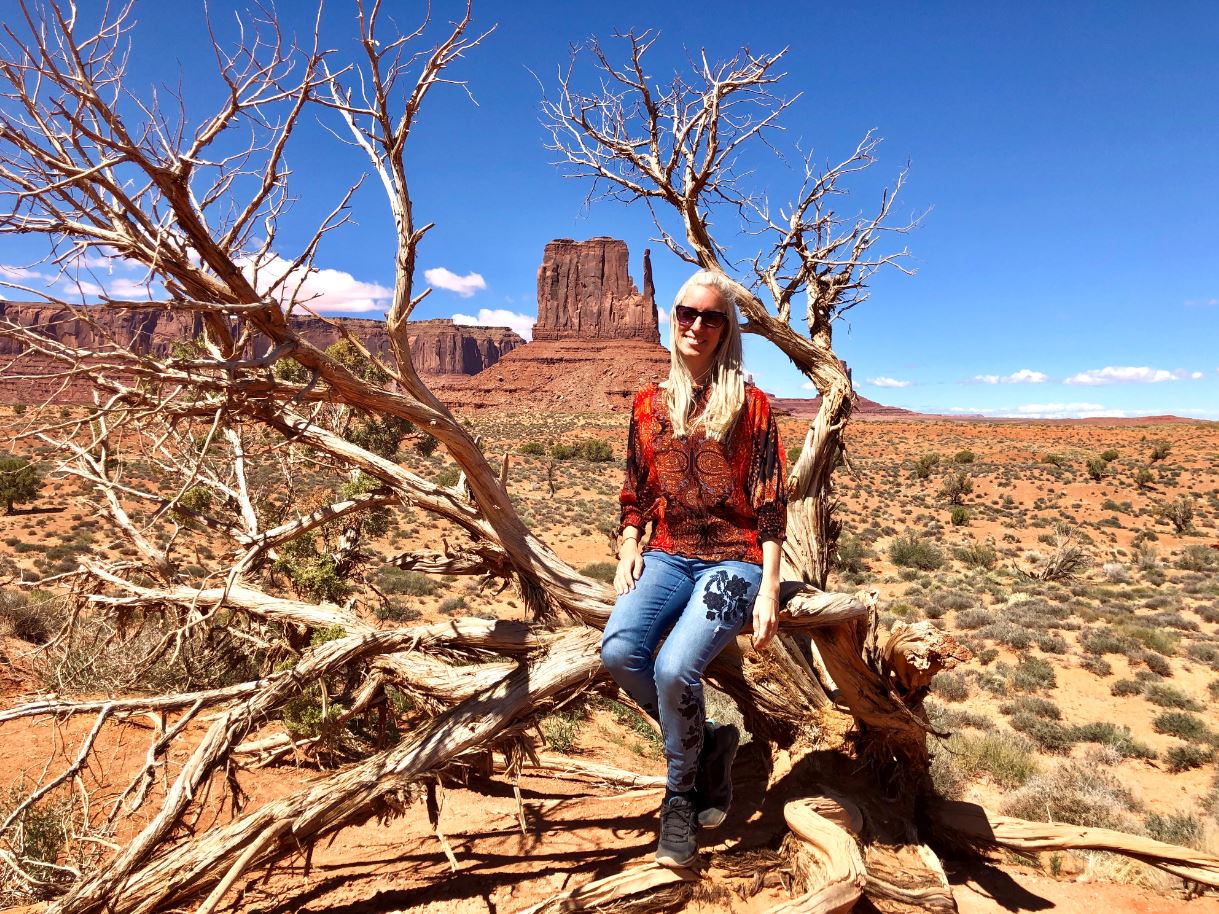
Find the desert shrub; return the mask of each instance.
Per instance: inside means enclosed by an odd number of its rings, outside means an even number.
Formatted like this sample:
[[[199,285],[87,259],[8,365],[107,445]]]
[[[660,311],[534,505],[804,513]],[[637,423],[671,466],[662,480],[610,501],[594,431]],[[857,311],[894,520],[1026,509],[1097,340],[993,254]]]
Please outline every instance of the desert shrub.
[[[439,440],[429,434],[423,434],[415,441],[414,448],[417,453],[426,458],[432,456],[439,447]]]
[[[1156,732],[1177,737],[1188,742],[1209,742],[1216,736],[1201,719],[1186,711],[1169,711],[1159,714],[1152,722],[1152,727]]]
[[[1149,458],[1151,462],[1157,462],[1166,459],[1171,450],[1171,443],[1161,440],[1153,443]]]
[[[925,705],[929,721],[934,731],[943,732],[954,732],[961,729],[970,728],[988,732],[994,730],[995,724],[993,719],[984,715],[974,713],[965,709],[946,706],[930,698]]]
[[[1003,714],[1010,716],[1021,714],[1028,714],[1052,720],[1061,720],[1061,712],[1054,702],[1040,697],[1024,695],[1010,702],[1003,704],[1000,709]]]
[[[1190,532],[1193,528],[1194,508],[1193,500],[1187,496],[1183,496],[1175,501],[1162,503],[1157,508],[1157,514],[1164,520],[1170,523],[1176,533],[1183,534]]]
[[[1113,654],[1125,654],[1137,648],[1137,643],[1131,638],[1118,633],[1107,625],[1102,627],[1089,629],[1082,632],[1079,637],[1080,647],[1087,653],[1096,655]]]
[[[915,478],[921,479],[925,479],[929,477],[933,469],[940,462],[940,455],[937,453],[929,453],[921,456],[913,463],[912,473]]]
[[[613,562],[596,562],[584,566],[580,571],[581,574],[607,583],[613,582],[617,567]]]
[[[1193,545],[1184,549],[1176,564],[1177,568],[1188,571],[1205,572],[1219,569],[1219,551],[1204,545]]]
[[[1021,691],[1034,691],[1054,688],[1057,683],[1053,665],[1043,658],[1030,656],[1022,659],[1018,662],[1012,673],[1011,684],[1014,689]]]
[[[1108,471],[1108,463],[1099,457],[1092,457],[1087,460],[1086,465],[1086,469],[1089,477],[1095,481],[1099,481],[1104,478]]]
[[[1071,729],[1055,720],[1042,717],[1029,713],[1020,713],[1012,716],[1009,722],[1012,728],[1033,740],[1043,751],[1055,754],[1068,754],[1077,741]]]
[[[582,716],[577,710],[558,710],[544,718],[541,724],[541,730],[548,746],[555,751],[566,754],[574,748],[581,728]]]
[[[1147,669],[1159,677],[1170,677],[1173,671],[1171,664],[1165,657],[1152,651],[1142,650],[1130,655],[1131,662],[1143,662]]]
[[[1102,678],[1112,675],[1112,666],[1103,656],[1091,655],[1086,655],[1079,660],[1080,667]]]
[[[946,701],[955,702],[965,701],[969,696],[970,690],[968,681],[962,673],[944,671],[937,674],[930,683],[932,692]]]
[[[985,639],[1001,643],[1017,651],[1024,651],[1032,644],[1032,635],[1026,626],[1005,618],[990,624],[978,630],[978,636]]]
[[[1184,847],[1199,848],[1203,835],[1203,822],[1196,814],[1190,813],[1163,814],[1151,812],[1144,819],[1144,828],[1149,837],[1162,842]]]
[[[956,558],[967,566],[989,570],[994,568],[998,561],[997,551],[989,545],[973,542],[966,545],[955,548],[953,553]]]
[[[522,455],[536,457],[540,457],[545,456],[546,450],[544,446],[539,442],[530,441],[522,445],[519,450]]]
[[[1034,744],[1015,734],[996,731],[977,734],[955,734],[944,744],[944,748],[950,753],[957,768],[968,777],[987,776],[999,786],[1006,789],[1016,788],[1028,781],[1038,770]]]
[[[941,567],[945,561],[944,553],[932,543],[926,541],[916,531],[908,530],[891,542],[888,549],[888,554],[891,561],[895,566],[914,568],[926,571],[935,570]]]
[[[580,456],[584,459],[591,462],[607,462],[612,461],[614,456],[612,447],[608,442],[597,439],[588,439],[580,445]]]
[[[1064,655],[1068,652],[1069,647],[1065,639],[1058,635],[1051,632],[1042,632],[1034,635],[1034,641],[1041,651],[1049,654]]]
[[[787,465],[789,468],[795,465],[803,451],[803,445],[795,445],[787,449],[786,455]]]
[[[962,470],[946,476],[938,494],[952,505],[960,505],[966,496],[972,493],[974,487],[972,477],[968,472]]]
[[[44,592],[36,592],[32,594],[16,590],[0,591],[0,635],[10,635],[35,645],[46,645],[60,628],[64,620],[62,601]]]
[[[1219,622],[1219,604],[1204,605],[1197,606],[1194,611],[1206,622],[1211,623],[1215,623]]]
[[[1154,480],[1154,476],[1147,467],[1141,467],[1134,473],[1134,481],[1137,488],[1141,490],[1145,490],[1151,485]]]
[[[55,866],[73,833],[71,801],[53,794],[30,807],[14,820],[12,829],[7,832],[6,847],[19,860],[23,861],[31,875],[46,882],[48,886],[63,881],[64,873]],[[0,821],[4,821],[26,799],[27,791],[19,787],[10,787],[6,793],[0,795]],[[0,900],[6,895],[0,890]]]
[[[1211,748],[1182,743],[1171,747],[1164,755],[1170,772],[1177,773],[1197,768],[1213,760],[1214,752]]]
[[[1186,649],[1186,655],[1192,659],[1208,665],[1215,666],[1219,663],[1219,645],[1207,642],[1191,642]]]
[[[1162,655],[1169,656],[1175,655],[1180,638],[1176,632],[1168,631],[1143,625],[1127,624],[1120,624],[1117,629],[1121,634],[1130,637],[1148,649]]]
[[[1100,454],[1100,459],[1107,463],[1111,463],[1119,457],[1119,452],[1114,449],[1107,449]]]
[[[836,566],[842,571],[857,574],[867,571],[869,561],[876,554],[865,543],[856,537],[850,536],[841,536],[836,544],[835,555]]]
[[[427,575],[419,572],[404,570],[390,564],[379,571],[377,577],[377,585],[384,593],[414,596],[430,596],[437,590],[437,584]]]
[[[27,458],[11,456],[0,456],[0,503],[5,504],[5,514],[12,514],[15,505],[27,503],[36,499],[43,488],[44,482],[42,471],[34,462]]]
[[[434,482],[438,485],[444,487],[452,487],[456,485],[460,477],[460,470],[456,467],[445,467],[438,472],[434,478]]]
[[[439,606],[439,611],[444,614],[451,615],[459,611],[467,608],[468,604],[464,597],[450,597],[444,599]]]
[[[1148,684],[1143,691],[1144,697],[1149,701],[1161,707],[1172,708],[1189,711],[1203,711],[1203,706],[1180,690],[1166,683],[1153,682]]]
[[[581,446],[577,444],[573,444],[555,443],[550,450],[550,456],[556,460],[569,460],[579,456],[581,450]]]
[[[971,516],[969,510],[962,506],[955,506],[952,510],[950,516],[950,521],[953,526],[963,526],[968,524]]]
[[[1065,762],[1044,773],[1031,778],[1024,786],[1010,794],[1000,809],[1004,814],[1035,821],[1061,822],[1090,827],[1130,830],[1135,823],[1133,813],[1141,807],[1130,790],[1108,773],[1093,766]]]
[[[971,451],[966,449],[958,452],[952,458],[953,462],[957,464],[970,464],[974,462],[977,456]]]
[[[1046,453],[1040,459],[1040,463],[1061,467],[1066,463],[1066,459],[1061,455],[1054,453]]]
[[[1116,697],[1126,697],[1134,695],[1141,695],[1145,686],[1142,681],[1131,679],[1121,679],[1112,684],[1110,688],[1111,694]]]
[[[1130,579],[1130,575],[1126,566],[1119,562],[1107,562],[1102,565],[1102,573],[1105,579],[1109,583],[1116,584],[1129,583]]]
[[[1156,758],[1156,751],[1135,739],[1131,731],[1126,727],[1105,721],[1078,725],[1072,728],[1072,733],[1077,741],[1102,745],[1111,748],[1124,758],[1134,758],[1152,760]]]

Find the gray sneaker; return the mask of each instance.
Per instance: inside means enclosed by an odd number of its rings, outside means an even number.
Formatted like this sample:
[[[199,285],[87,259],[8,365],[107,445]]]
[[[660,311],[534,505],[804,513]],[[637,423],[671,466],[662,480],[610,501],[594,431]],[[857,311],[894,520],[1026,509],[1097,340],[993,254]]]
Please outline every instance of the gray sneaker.
[[[739,732],[736,726],[729,724],[714,725],[708,722],[696,777],[696,789],[698,822],[701,827],[714,828],[722,824],[726,817],[732,801],[732,766],[739,744]]]
[[[694,805],[690,800],[682,796],[673,796],[662,805],[660,816],[660,833],[655,859],[657,863],[670,868],[680,868],[689,866],[698,856],[696,815]]]

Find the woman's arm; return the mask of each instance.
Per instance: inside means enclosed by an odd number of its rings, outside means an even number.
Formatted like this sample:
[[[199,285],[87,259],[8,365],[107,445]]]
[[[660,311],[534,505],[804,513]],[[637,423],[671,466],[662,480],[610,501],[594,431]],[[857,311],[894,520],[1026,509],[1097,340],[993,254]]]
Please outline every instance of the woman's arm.
[[[624,485],[620,493],[619,561],[614,580],[615,591],[619,596],[633,589],[643,570],[642,547],[640,541],[643,525],[643,516],[639,502],[639,496],[646,473],[639,440],[638,416],[647,388],[637,395],[633,406],[627,441]]]
[[[640,530],[634,526],[627,526],[622,530],[618,556],[619,561],[614,580],[615,591],[619,595],[623,595],[633,589],[643,570],[642,548],[639,542]]]
[[[777,632],[780,573],[781,543],[775,539],[767,539],[762,542],[763,564],[762,578],[760,588],[754,603],[753,624],[753,643],[755,648],[760,650],[766,648]]]

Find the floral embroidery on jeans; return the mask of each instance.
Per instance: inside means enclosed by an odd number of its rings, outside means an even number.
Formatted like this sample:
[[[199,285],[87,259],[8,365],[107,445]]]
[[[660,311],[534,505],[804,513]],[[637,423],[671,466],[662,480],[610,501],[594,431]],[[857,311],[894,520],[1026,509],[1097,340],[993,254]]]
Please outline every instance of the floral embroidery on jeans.
[[[745,579],[722,570],[714,574],[708,584],[702,598],[707,608],[706,616],[708,620],[717,621],[725,626],[738,627],[743,623],[751,584]]]

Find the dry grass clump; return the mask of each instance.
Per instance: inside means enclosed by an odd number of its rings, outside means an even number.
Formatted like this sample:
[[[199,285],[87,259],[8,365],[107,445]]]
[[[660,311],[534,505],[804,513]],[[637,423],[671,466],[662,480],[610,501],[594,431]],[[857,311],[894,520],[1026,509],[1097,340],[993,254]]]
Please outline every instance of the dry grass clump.
[[[942,784],[973,779],[985,776],[998,786],[1007,789],[1019,787],[1031,778],[1039,769],[1035,745],[1027,739],[1009,732],[995,731],[991,732],[956,734],[938,744],[935,750],[932,773],[938,790],[943,793]]]
[[[1000,808],[1004,814],[1035,821],[1054,822],[1138,832],[1140,824],[1136,813],[1141,812],[1141,805],[1130,790],[1109,773],[1091,766],[1072,762],[1063,762],[1048,770],[1029,778],[1025,784],[1010,795]]]

